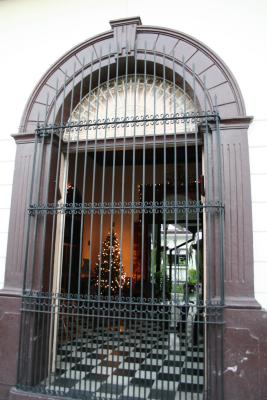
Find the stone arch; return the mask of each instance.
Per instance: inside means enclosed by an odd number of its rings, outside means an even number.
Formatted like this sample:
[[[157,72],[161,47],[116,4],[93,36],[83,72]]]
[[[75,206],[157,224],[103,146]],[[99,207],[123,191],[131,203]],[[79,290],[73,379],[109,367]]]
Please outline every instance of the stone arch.
[[[221,118],[228,118],[241,117],[246,115],[244,103],[241,92],[235,79],[230,70],[218,56],[206,46],[197,40],[180,32],[171,29],[142,25],[140,17],[126,19],[111,21],[111,30],[96,36],[75,47],[59,59],[45,74],[35,88],[28,101],[21,120],[20,127],[20,133],[32,133],[36,127],[37,120],[41,123],[49,121],[54,104],[63,104],[63,85],[66,78],[66,98],[75,78],[75,85],[79,84],[84,73],[85,80],[91,72],[95,76],[100,67],[104,70],[109,58],[111,65],[111,71],[118,56],[122,65],[127,50],[129,61],[135,53],[141,70],[145,56],[148,67],[155,57],[157,66],[157,76],[161,74],[163,62],[165,63],[166,71],[175,71],[177,84],[184,73],[188,93],[193,93],[192,82],[195,81],[195,95],[202,109],[206,108],[211,111],[217,108]],[[58,84],[58,91],[55,89]]]

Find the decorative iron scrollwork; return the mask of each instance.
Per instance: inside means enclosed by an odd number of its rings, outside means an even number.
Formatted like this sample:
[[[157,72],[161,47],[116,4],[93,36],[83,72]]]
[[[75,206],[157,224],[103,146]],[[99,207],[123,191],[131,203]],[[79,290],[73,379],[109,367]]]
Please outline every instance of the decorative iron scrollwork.
[[[134,202],[130,201],[128,202],[110,202],[76,203],[45,203],[33,204],[29,206],[28,211],[29,215],[62,214],[118,214],[122,213],[127,214],[137,214],[141,213],[150,214],[156,213],[155,214],[167,212],[168,213],[175,213],[176,211],[180,214],[193,214],[207,212],[216,212],[223,211],[225,206],[220,202],[207,202],[203,203],[195,201],[164,201],[160,202],[158,201],[152,202],[154,201]]]

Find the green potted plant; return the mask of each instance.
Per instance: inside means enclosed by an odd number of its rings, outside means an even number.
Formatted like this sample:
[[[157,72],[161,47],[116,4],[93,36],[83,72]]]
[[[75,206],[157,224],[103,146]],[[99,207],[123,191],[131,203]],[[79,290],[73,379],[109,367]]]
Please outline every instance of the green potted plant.
[[[191,269],[188,270],[188,274],[187,278],[188,286],[189,293],[193,293],[195,291],[195,287],[197,283],[197,272],[196,270],[191,268]]]

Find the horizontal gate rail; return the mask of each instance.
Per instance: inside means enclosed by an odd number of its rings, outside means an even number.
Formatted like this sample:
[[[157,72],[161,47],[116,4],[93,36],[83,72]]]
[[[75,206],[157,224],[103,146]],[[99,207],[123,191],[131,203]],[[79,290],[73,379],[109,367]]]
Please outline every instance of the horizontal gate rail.
[[[166,125],[170,123],[177,123],[186,124],[193,123],[197,124],[206,123],[220,119],[219,114],[215,112],[208,112],[204,114],[198,113],[184,113],[153,115],[140,116],[123,118],[108,118],[91,121],[79,121],[79,123],[73,122],[69,122],[61,124],[42,125],[38,125],[36,132],[39,136],[45,135],[52,131],[56,133],[59,130],[65,130],[65,134],[69,134],[73,128],[77,131],[83,128],[94,129],[104,128],[109,126],[113,128],[118,127],[151,126],[156,125],[159,123]]]
[[[52,315],[58,314],[62,317],[70,316],[92,318],[99,318],[121,320],[135,320],[143,322],[148,320],[154,322],[158,321],[171,323],[170,316],[172,307],[183,307],[183,312],[187,315],[189,308],[194,308],[199,315],[205,319],[194,321],[198,323],[213,324],[219,325],[224,324],[223,315],[224,306],[218,303],[201,304],[201,302],[197,304],[185,304],[180,300],[164,302],[157,299],[146,299],[140,302],[140,298],[132,298],[128,297],[112,298],[107,297],[98,299],[97,296],[74,295],[69,297],[61,294],[44,294],[39,293],[24,293],[23,297],[21,310],[25,313],[47,314]]]
[[[56,214],[60,213],[65,214],[107,214],[124,213],[128,214],[135,213],[155,213],[155,214],[167,212],[172,213],[178,212],[184,214],[209,212],[214,211],[216,212],[224,210],[224,206],[219,202],[208,202],[203,204],[198,202],[177,202],[167,201],[165,202],[128,202],[120,203],[122,202],[86,203],[67,203],[61,204],[57,203],[39,204],[34,204],[29,206],[28,211],[29,215],[42,214]]]

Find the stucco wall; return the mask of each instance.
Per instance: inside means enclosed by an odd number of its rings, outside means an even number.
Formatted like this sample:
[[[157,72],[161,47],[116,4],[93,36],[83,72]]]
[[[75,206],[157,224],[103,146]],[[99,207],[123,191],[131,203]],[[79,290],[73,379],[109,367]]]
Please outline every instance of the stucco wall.
[[[102,0],[98,3],[86,0],[47,0],[43,2],[31,0],[0,0],[0,51],[4,59],[0,66],[0,86],[1,90],[0,103],[1,116],[0,133],[0,287],[3,283],[10,201],[15,153],[15,146],[10,135],[17,132],[24,106],[32,90],[42,75],[64,52],[89,37],[109,29],[108,20],[140,14],[143,24],[164,26],[182,31],[199,39],[216,51],[227,64],[235,75],[243,93],[247,109],[247,115],[254,115],[254,121],[249,131],[252,187],[255,273],[255,289],[257,298],[267,309],[267,245],[267,123],[266,98],[267,85],[265,77],[267,61],[265,51],[262,47],[263,39],[267,37],[267,4],[265,0],[234,0],[216,1],[204,0],[179,3],[179,9],[176,0],[166,0],[163,5],[150,0],[145,1],[137,0],[133,2],[129,0]]]
[[[254,261],[254,270],[255,290],[256,298],[267,309],[267,287],[266,283],[267,273],[267,200],[267,125],[267,119],[256,119],[253,123],[249,131],[249,140],[250,160],[251,174],[252,196],[253,226]]]

